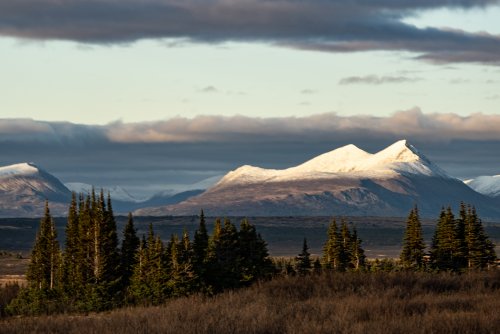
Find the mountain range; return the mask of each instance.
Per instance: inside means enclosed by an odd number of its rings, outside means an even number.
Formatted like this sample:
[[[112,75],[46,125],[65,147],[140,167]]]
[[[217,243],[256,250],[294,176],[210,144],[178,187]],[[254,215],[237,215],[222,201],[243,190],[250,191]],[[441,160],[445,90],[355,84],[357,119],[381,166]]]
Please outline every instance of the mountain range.
[[[0,168],[0,217],[38,217],[43,215],[45,200],[49,201],[52,214],[56,216],[66,216],[72,192],[88,194],[92,191],[93,186],[85,183],[73,182],[64,184],[57,178],[33,163],[21,163]],[[203,183],[197,183],[180,189],[176,192],[167,190],[146,199],[136,199],[124,189],[118,186],[112,187],[104,187],[103,191],[110,194],[113,201],[113,208],[116,213],[126,213],[140,208],[179,203],[192,196],[200,194],[204,189],[198,187],[208,187],[214,180],[209,179]],[[95,187],[96,192],[100,192],[100,187]]]
[[[406,216],[410,208],[417,204],[423,216],[435,217],[443,205],[457,206],[461,201],[475,205],[482,216],[494,219],[500,218],[500,176],[483,176],[463,182],[451,176],[427,158],[406,140],[401,140],[375,154],[368,153],[353,145],[348,145],[316,157],[299,165],[285,169],[267,169],[246,165],[228,173],[221,178],[215,177],[181,189],[176,193],[166,190],[144,200],[135,198],[124,189],[118,186],[103,190],[111,193],[115,212],[124,213],[135,210],[135,215],[195,215],[203,208],[207,215],[222,216],[297,216],[320,215],[383,216]],[[75,182],[64,184],[55,177],[32,163],[22,163],[0,168],[0,217],[26,217],[41,216],[46,198],[50,202],[51,210],[56,215],[65,215],[72,191],[88,193],[92,189],[91,185]]]
[[[435,217],[443,206],[456,206],[462,201],[475,205],[484,217],[500,217],[500,201],[477,192],[459,180],[451,176],[427,158],[412,145],[405,140],[401,140],[375,154],[368,153],[353,145],[348,145],[316,157],[300,165],[283,170],[267,169],[246,165],[228,173],[215,185],[199,195],[176,204],[137,210],[136,215],[187,215],[196,214],[202,207],[207,215],[282,216],[306,215],[405,216],[412,207],[417,205],[424,216]]]

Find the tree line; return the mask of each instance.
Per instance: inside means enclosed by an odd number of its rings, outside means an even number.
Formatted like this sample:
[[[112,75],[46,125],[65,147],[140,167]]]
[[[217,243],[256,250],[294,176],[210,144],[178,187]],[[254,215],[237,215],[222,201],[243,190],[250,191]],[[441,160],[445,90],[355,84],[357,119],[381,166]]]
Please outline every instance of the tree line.
[[[148,234],[139,239],[134,223],[133,216],[129,214],[120,246],[110,196],[106,200],[102,190],[99,196],[94,191],[86,196],[73,194],[68,213],[64,250],[60,248],[54,223],[47,203],[35,241],[26,277],[29,285],[9,305],[10,312],[20,314],[34,314],[60,312],[77,312],[100,311],[125,305],[144,304],[159,304],[170,298],[196,293],[214,294],[226,289],[232,289],[249,285],[253,282],[270,277],[274,271],[274,266],[268,254],[267,245],[253,225],[245,219],[241,222],[239,230],[229,219],[216,219],[212,235],[208,233],[202,210],[199,225],[192,240],[186,231],[180,236],[172,235],[169,241],[164,243],[149,224]]]
[[[411,210],[406,221],[406,227],[399,262],[390,259],[367,261],[362,244],[355,227],[349,228],[347,223],[343,219],[339,228],[335,219],[332,219],[327,232],[327,239],[324,245],[321,258],[312,259],[306,239],[304,239],[302,251],[294,260],[282,260],[277,262],[278,266],[284,274],[297,274],[302,275],[324,271],[394,271],[405,270],[462,272],[466,270],[484,269],[494,264],[497,259],[494,245],[485,232],[482,222],[473,206],[461,203],[458,217],[455,217],[450,207],[442,209],[435,230],[430,247],[430,251],[426,252],[426,245],[423,238],[422,226],[417,206]]]
[[[130,213],[120,243],[110,196],[105,197],[102,190],[98,196],[93,190],[88,196],[72,194],[65,231],[66,237],[63,250],[59,245],[55,226],[47,203],[35,241],[26,277],[28,284],[7,307],[10,314],[29,314],[100,311],[127,305],[158,305],[171,298],[198,293],[212,295],[225,290],[248,286],[254,282],[278,275],[306,275],[332,271],[391,271],[395,270],[456,271],[486,267],[496,260],[494,245],[488,238],[474,207],[462,204],[457,219],[450,208],[442,209],[428,254],[423,238],[421,221],[416,207],[409,212],[399,264],[390,260],[367,261],[356,227],[350,228],[345,219],[338,225],[336,219],[332,219],[327,231],[327,237],[320,257],[311,257],[306,238],[303,242],[302,251],[294,258],[270,258],[266,242],[247,219],[242,220],[239,229],[228,219],[216,219],[212,233],[208,233],[203,209],[199,217],[199,225],[191,239],[187,231],[180,236],[173,234],[166,243],[155,232],[151,223],[147,235],[138,236],[133,217]]]
[[[496,259],[495,247],[485,232],[482,222],[473,206],[461,203],[457,218],[450,207],[441,209],[428,254],[425,251],[426,247],[422,234],[422,226],[417,207],[410,211],[406,224],[403,247],[400,257],[401,264],[406,268],[440,270],[459,272],[469,269],[483,269],[495,263]]]

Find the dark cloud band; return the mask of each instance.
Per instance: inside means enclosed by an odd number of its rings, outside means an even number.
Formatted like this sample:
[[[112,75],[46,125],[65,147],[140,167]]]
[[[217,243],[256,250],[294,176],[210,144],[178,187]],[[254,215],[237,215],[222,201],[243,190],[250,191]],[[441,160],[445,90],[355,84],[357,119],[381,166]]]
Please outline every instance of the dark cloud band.
[[[130,42],[142,39],[169,38],[180,38],[199,42],[260,41],[298,48],[334,52],[349,52],[375,50],[404,50],[417,53],[419,58],[436,62],[469,62],[496,63],[500,62],[500,38],[495,35],[466,33],[462,31],[438,29],[419,29],[400,20],[421,10],[437,8],[465,8],[498,5],[499,0],[453,1],[439,0],[435,1],[425,0],[400,1],[394,0],[360,0],[354,1],[332,0],[241,0],[237,1],[219,0],[121,0],[19,0],[0,2],[0,35],[45,40],[69,40],[88,43],[109,43]]]
[[[0,121],[0,166],[27,161],[35,162],[66,182],[83,182],[100,186],[120,185],[135,195],[145,196],[164,189],[173,184],[190,184],[211,176],[223,174],[243,164],[249,164],[270,168],[284,168],[299,164],[313,157],[347,144],[354,144],[369,152],[375,152],[400,139],[407,138],[430,158],[454,176],[468,178],[480,175],[495,175],[500,173],[500,131],[500,115],[474,114],[466,117],[453,114],[425,114],[416,109],[396,113],[389,117],[359,116],[342,117],[331,113],[300,118],[290,117],[265,119],[246,117],[200,116],[193,119],[179,118],[157,122],[127,123],[117,122],[102,126],[37,121],[25,119],[12,120],[6,119]]]
[[[216,142],[256,142],[274,140],[289,142],[299,138],[305,138],[311,140],[336,140],[340,138],[357,138],[362,132],[362,137],[392,137],[397,138],[408,137],[418,141],[447,142],[454,140],[500,140],[500,115],[490,115],[479,113],[466,116],[451,113],[447,114],[425,114],[418,107],[409,110],[397,112],[386,117],[362,115],[352,116],[340,116],[334,113],[319,114],[305,117],[262,118],[242,116],[226,116],[210,115],[198,116],[192,119],[179,117],[163,121],[132,123],[115,122],[101,126],[77,124],[65,122],[46,122],[27,119],[0,119],[0,142],[29,142],[34,141],[52,143],[127,143],[131,144],[154,143],[193,143]]]

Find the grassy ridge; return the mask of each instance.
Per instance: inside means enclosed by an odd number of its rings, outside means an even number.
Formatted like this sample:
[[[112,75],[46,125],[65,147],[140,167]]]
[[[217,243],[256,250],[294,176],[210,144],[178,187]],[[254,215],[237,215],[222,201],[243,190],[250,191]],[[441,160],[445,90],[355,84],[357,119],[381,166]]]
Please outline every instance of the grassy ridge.
[[[384,273],[336,273],[302,277],[285,277],[259,284],[243,290],[226,292],[214,297],[195,296],[173,300],[160,307],[138,307],[85,316],[62,315],[32,318],[26,317],[0,321],[0,333],[188,333],[411,333],[498,333],[500,324],[500,270],[486,272],[469,273],[461,275],[400,272]]]

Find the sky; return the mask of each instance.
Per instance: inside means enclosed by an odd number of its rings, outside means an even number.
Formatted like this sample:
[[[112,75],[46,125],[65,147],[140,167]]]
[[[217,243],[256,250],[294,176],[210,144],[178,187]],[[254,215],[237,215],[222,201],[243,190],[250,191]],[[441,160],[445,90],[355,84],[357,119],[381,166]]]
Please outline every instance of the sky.
[[[85,182],[101,186],[121,185],[140,196],[222,174],[245,163],[274,168],[285,168],[346,144],[353,143],[373,153],[401,138],[407,138],[438,164],[459,178],[500,173],[500,66],[500,1],[360,0],[347,2],[338,0],[184,0],[22,0],[0,4],[0,165],[32,160],[66,182]]]

